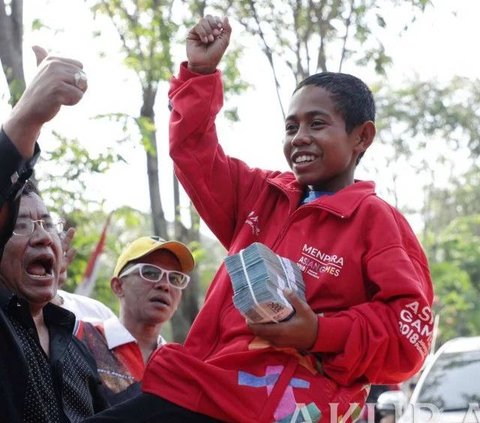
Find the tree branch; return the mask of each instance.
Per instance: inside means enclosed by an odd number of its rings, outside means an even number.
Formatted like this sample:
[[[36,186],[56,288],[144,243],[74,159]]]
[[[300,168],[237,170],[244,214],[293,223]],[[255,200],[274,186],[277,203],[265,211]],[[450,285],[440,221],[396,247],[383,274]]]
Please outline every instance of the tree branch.
[[[258,33],[263,43],[264,47],[264,51],[266,55],[270,65],[274,79],[276,92],[278,101],[280,106],[283,120],[285,118],[285,113],[280,94],[280,84],[276,73],[276,69],[274,63],[272,50],[268,44],[265,37],[260,25],[260,20],[256,9],[254,0],[249,0],[248,4],[258,28]]]

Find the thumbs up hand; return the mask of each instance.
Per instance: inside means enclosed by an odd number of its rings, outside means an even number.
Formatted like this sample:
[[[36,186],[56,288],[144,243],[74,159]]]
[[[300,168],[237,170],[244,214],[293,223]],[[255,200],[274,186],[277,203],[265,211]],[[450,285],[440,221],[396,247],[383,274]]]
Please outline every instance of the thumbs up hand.
[[[32,46],[37,62],[37,73],[25,90],[23,94],[13,109],[10,116],[3,124],[3,129],[7,135],[16,146],[22,156],[27,158],[32,156],[35,142],[43,124],[51,120],[59,111],[62,106],[66,105],[71,106],[79,102],[87,88],[87,80],[82,63],[77,60],[50,55],[40,46]]]
[[[39,46],[36,45],[31,47],[36,57],[37,66],[39,66],[44,59],[48,56],[48,52],[46,50]]]
[[[38,69],[36,75],[25,91],[18,103],[21,107],[27,109],[29,120],[33,123],[41,125],[50,120],[56,115],[62,105],[73,105],[79,102],[87,88],[85,75],[82,63],[76,60],[48,55],[47,51],[38,46],[34,46],[33,49],[36,57]]]

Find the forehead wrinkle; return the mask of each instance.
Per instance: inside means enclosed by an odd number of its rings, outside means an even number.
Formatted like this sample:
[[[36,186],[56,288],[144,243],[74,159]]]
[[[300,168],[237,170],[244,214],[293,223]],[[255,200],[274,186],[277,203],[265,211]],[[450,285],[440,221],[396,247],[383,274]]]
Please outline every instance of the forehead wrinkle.
[[[34,211],[32,210],[29,211],[31,212],[20,212],[17,217],[18,218],[31,218],[31,216]],[[47,211],[40,216],[41,219],[44,219],[51,218],[51,216]]]
[[[42,199],[38,195],[34,194],[35,195],[26,195],[21,197],[19,209],[18,217],[30,217],[33,215],[40,215],[41,219],[52,217],[51,216],[49,211]]]

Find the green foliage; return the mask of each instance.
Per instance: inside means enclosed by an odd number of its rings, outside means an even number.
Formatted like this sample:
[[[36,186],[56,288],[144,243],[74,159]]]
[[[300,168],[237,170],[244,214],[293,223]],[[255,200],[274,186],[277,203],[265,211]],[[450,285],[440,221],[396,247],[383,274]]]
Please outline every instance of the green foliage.
[[[23,92],[25,88],[24,81],[22,80],[16,79],[12,79],[10,83],[9,84],[9,88],[10,96],[9,103],[12,107],[13,106],[17,103],[23,93]]]
[[[206,292],[212,281],[215,274],[222,263],[227,253],[225,249],[218,241],[206,237],[202,237],[199,249],[195,250],[195,258],[200,276],[200,286],[202,295]]]
[[[419,186],[423,191],[425,201],[424,206],[415,210],[403,210],[423,220],[425,231],[437,230],[448,224],[459,215],[456,209],[461,208],[464,214],[471,214],[478,203],[478,195],[473,187],[478,186],[478,177],[470,183],[463,183],[479,170],[475,164],[480,152],[480,80],[470,80],[466,78],[454,77],[450,81],[442,82],[433,79],[426,81],[417,79],[403,83],[399,89],[383,83],[372,87],[377,102],[377,144],[381,142],[385,160],[388,164],[388,171],[392,176],[392,193],[396,199],[395,179],[403,176],[406,167],[415,173]],[[469,166],[473,166],[471,175],[461,175]],[[466,201],[452,195],[452,191],[462,195]],[[440,185],[450,178],[448,186]]]
[[[433,189],[428,198],[429,220],[423,243],[428,253],[436,295],[435,310],[440,315],[440,342],[455,336],[466,335],[474,335],[480,333],[480,200],[479,170],[474,168],[467,172],[459,178],[454,178],[448,187],[440,189]]]
[[[172,43],[178,30],[178,26],[172,18],[173,1],[155,0],[131,1],[110,0],[106,1],[90,1],[93,13],[106,15],[115,27],[120,37],[125,55],[125,65],[135,71],[139,78],[143,89],[151,88],[156,89],[158,82],[167,80],[173,74]]]
[[[47,171],[47,166],[37,165],[37,178],[40,182],[40,187],[45,197],[47,205],[52,211],[56,211],[60,214],[68,213],[75,209],[86,208],[90,205],[97,202],[87,197],[87,191],[88,178],[95,174],[104,174],[113,163],[124,160],[112,148],[106,148],[105,152],[94,157],[90,152],[75,139],[69,139],[57,133],[53,133],[57,142],[51,150],[42,152],[41,162],[50,163]],[[55,166],[50,165],[55,162]]]
[[[103,209],[103,204],[89,197],[89,184],[93,175],[99,176],[107,171],[113,163],[124,160],[110,148],[106,148],[104,152],[94,156],[75,139],[69,139],[55,132],[56,143],[50,151],[43,151],[41,161],[50,164],[46,166],[41,164],[37,167],[39,186],[45,201],[50,210],[66,220],[66,227],[74,227],[77,231],[72,245],[77,251],[75,259],[71,264],[68,270],[68,279],[64,289],[74,293],[76,287],[82,282],[88,260],[98,241],[104,224],[107,219],[107,214]],[[93,296],[103,302],[114,310],[118,308],[117,302],[110,289],[109,283],[115,262],[123,242],[129,241],[128,236],[134,237],[146,230],[144,224],[150,219],[137,211],[129,208],[116,210],[113,216],[106,241],[105,252],[101,257],[99,271]]]
[[[473,284],[480,294],[480,214],[474,215],[462,216],[452,221],[442,232],[437,242],[439,245],[436,249],[436,255],[444,260],[454,264],[461,268],[468,273],[471,278]]]
[[[177,47],[184,48],[184,35],[197,21],[204,13],[208,1],[194,1],[190,2],[158,0],[133,1],[107,0],[92,0],[88,2],[95,15],[107,16],[118,32],[125,57],[124,61],[126,66],[134,71],[140,81],[145,98],[145,92],[151,92],[152,102],[159,83],[168,81],[175,72],[173,53]],[[224,75],[224,88],[227,101],[233,95],[238,95],[250,88],[250,84],[242,80],[237,64],[242,54],[243,48],[237,45],[230,48],[222,63],[222,71]],[[142,138],[142,142],[148,153],[153,151],[151,136],[155,128],[153,120],[149,122],[140,118],[137,122]],[[230,108],[225,111],[226,118],[234,121],[238,121],[238,114],[234,108]]]
[[[380,74],[385,74],[387,68],[391,63],[391,59],[382,42],[382,35],[392,27],[386,17],[395,8],[408,8],[410,19],[404,24],[404,31],[429,4],[430,0],[411,0],[407,1],[393,0],[330,0],[320,1],[294,0],[282,1],[260,0],[212,0],[209,4],[214,10],[227,16],[233,16],[244,28],[248,34],[256,39],[270,66],[282,115],[285,117],[285,109],[282,103],[280,75],[292,76],[295,85],[311,74],[327,70],[340,71],[347,60],[355,64],[367,67]]]
[[[256,37],[273,67],[286,65],[290,70],[297,83],[312,73],[328,70],[339,70],[344,59],[350,58],[356,62],[366,64],[373,61],[377,71],[384,72],[390,60],[381,41],[381,34],[389,25],[383,12],[384,6],[409,8],[412,21],[431,1],[406,1],[393,0],[389,1],[367,0],[354,1],[332,0],[318,2],[306,1],[234,0],[226,1],[212,1],[211,5],[229,16],[234,16],[250,34]],[[410,21],[405,23],[406,28]]]
[[[156,129],[154,121],[150,117],[141,116],[135,119],[137,125],[141,135],[141,143],[146,152],[153,156],[156,155],[156,151],[152,143],[152,134],[154,134]]]
[[[434,305],[434,310],[440,317],[438,340],[440,344],[451,338],[459,336],[467,336],[477,334],[480,328],[473,323],[472,315],[478,314],[478,296],[479,292],[472,286],[468,273],[453,263],[449,262],[441,262],[431,264],[431,272],[434,283],[436,298]]]
[[[89,1],[95,14],[106,16],[115,28],[119,36],[126,66],[133,70],[139,79],[142,91],[143,103],[138,117],[127,117],[123,115],[109,116],[123,124],[123,128],[128,136],[132,119],[136,124],[136,129],[140,135],[140,141],[146,152],[150,194],[154,231],[156,235],[167,236],[168,232],[159,190],[157,162],[155,158],[157,149],[155,134],[154,107],[158,85],[169,80],[173,73],[173,47],[178,39],[184,49],[184,37],[180,34],[186,32],[198,18],[192,20],[192,15],[187,9],[203,15],[206,2],[196,1],[190,2],[180,2],[161,0],[139,0],[135,1],[103,0]],[[241,80],[235,63],[240,55],[240,50],[234,50],[225,65],[225,71],[228,92],[239,93],[247,87]],[[174,227],[175,238],[183,240],[188,239],[198,239],[198,227],[193,226],[188,230],[177,217]],[[183,301],[178,312],[189,317],[183,321],[191,322],[190,315],[184,308]],[[230,109],[230,117],[238,119],[235,109]],[[175,334],[183,338],[189,328],[185,327],[182,333]],[[176,204],[174,199],[174,205],[177,209],[180,204]],[[199,307],[192,307],[196,312]]]
[[[93,296],[107,305],[115,311],[118,311],[118,303],[110,288],[110,281],[117,258],[125,245],[134,239],[148,233],[149,216],[129,207],[124,207],[114,211],[107,232],[105,248],[100,260]],[[73,246],[77,252],[75,259],[69,267],[67,284],[65,289],[73,293],[76,287],[82,283],[88,260],[98,242],[103,226],[107,220],[107,215],[103,210],[89,211],[78,209],[66,216],[67,226],[76,228],[76,233],[73,242]]]
[[[243,49],[237,46],[228,49],[228,53],[221,62],[222,77],[222,81],[227,98],[230,98],[231,96],[238,95],[244,92],[252,86],[251,84],[243,80],[242,81],[240,70],[237,65],[243,53]]]
[[[406,84],[401,88],[392,90],[386,86],[377,93],[376,98],[379,114],[384,129],[382,139],[391,143],[395,146],[397,153],[409,156],[430,145],[430,141],[443,142],[451,148],[457,149],[461,147],[469,149],[473,157],[480,156],[480,80],[473,80],[460,77],[456,77],[445,83],[434,80],[422,81],[417,79]]]
[[[369,64],[373,64],[374,69],[376,73],[381,75],[385,75],[387,67],[392,63],[391,57],[387,55],[383,45],[377,48],[373,49],[367,49],[364,53],[364,57],[358,59],[357,64],[365,67],[369,65]]]
[[[33,19],[31,25],[31,30],[33,31],[37,31],[43,29],[51,29],[43,23],[40,19]]]

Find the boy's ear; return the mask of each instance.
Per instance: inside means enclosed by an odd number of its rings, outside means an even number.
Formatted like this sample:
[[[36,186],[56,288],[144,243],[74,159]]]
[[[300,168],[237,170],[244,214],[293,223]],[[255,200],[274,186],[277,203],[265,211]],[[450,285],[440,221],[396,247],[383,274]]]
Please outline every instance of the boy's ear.
[[[373,121],[367,121],[360,125],[356,128],[357,136],[357,141],[355,146],[359,153],[365,152],[372,143],[376,134],[376,127]]]

